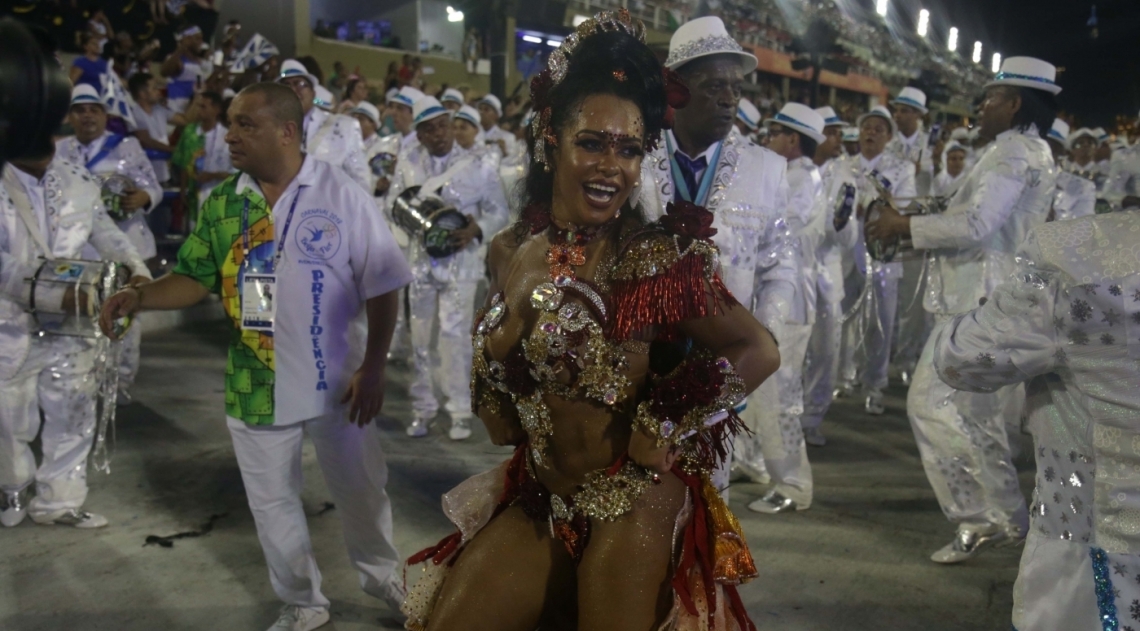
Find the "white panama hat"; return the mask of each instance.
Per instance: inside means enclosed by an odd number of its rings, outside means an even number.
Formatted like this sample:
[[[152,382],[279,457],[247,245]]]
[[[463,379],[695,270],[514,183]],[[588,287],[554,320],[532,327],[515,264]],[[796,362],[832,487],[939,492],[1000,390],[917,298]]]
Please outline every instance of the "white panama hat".
[[[335,98],[329,90],[323,86],[317,84],[314,88],[315,95],[314,98],[314,104],[322,109],[329,111],[333,107]]]
[[[1067,138],[1070,144],[1082,137],[1089,137],[1095,141],[1099,141],[1099,138],[1095,130],[1084,127],[1082,127],[1069,134]]]
[[[314,89],[321,84],[314,75],[309,73],[305,66],[295,59],[288,59],[282,63],[281,70],[277,82],[281,82],[287,79],[295,77],[302,77],[306,78]]]
[[[965,127],[958,127],[951,131],[950,138],[956,141],[961,141],[968,140],[970,135],[969,130]]]
[[[924,92],[920,89],[908,86],[903,88],[895,99],[889,103],[896,105],[906,105],[914,108],[925,114],[929,111],[926,105],[927,98]]]
[[[804,135],[819,143],[825,139],[824,130],[825,125],[823,117],[807,105],[793,102],[785,103],[781,110],[775,116],[764,121],[765,126],[775,123]]]
[[[721,19],[713,15],[692,20],[680,26],[671,37],[668,56],[665,62],[666,67],[674,70],[695,59],[718,54],[730,54],[738,57],[744,73],[749,73],[755,70],[758,64],[757,58],[744,50],[738,42],[729,35]]]
[[[756,130],[760,124],[760,111],[749,101],[743,98],[738,102],[737,115],[737,119],[741,120],[749,129]]]
[[[463,105],[455,114],[455,118],[461,120],[465,121],[471,124],[481,131],[482,131],[480,114],[475,108],[469,105]]]
[[[440,98],[440,102],[454,102],[462,105],[465,103],[462,92],[454,88],[447,88]]]
[[[1062,119],[1056,118],[1053,123],[1051,128],[1046,135],[1047,139],[1052,139],[1062,144],[1067,149],[1069,145],[1070,126]]]
[[[839,125],[837,126],[849,127],[848,123],[840,119],[839,117],[832,107],[828,106],[824,106],[815,109],[815,112],[819,114],[824,120],[825,127]]]
[[[415,88],[406,86],[387,98],[387,103],[394,103],[404,105],[413,109],[416,102],[425,96],[422,92]]]
[[[499,98],[492,94],[487,94],[478,102],[481,104],[486,104],[493,108],[501,118],[503,111],[501,102]]]
[[[71,93],[71,97],[70,106],[88,103],[92,103],[102,105],[106,110],[106,106],[93,86],[84,82],[75,86]]]
[[[947,154],[952,151],[962,151],[968,153],[968,148],[964,145],[956,141],[952,141],[947,144],[943,153]]]
[[[371,120],[376,126],[380,126],[381,122],[380,114],[378,108],[370,102],[362,101],[348,112],[350,115],[357,114],[364,116]]]
[[[430,96],[424,96],[415,102],[413,109],[413,125],[417,126],[425,122],[438,117],[451,114],[438,100]]]
[[[1061,87],[1055,84],[1056,74],[1056,67],[1045,61],[1031,57],[1009,57],[1003,61],[1001,67],[994,80],[986,84],[986,88],[999,85],[1008,85],[1036,89],[1048,92],[1055,95],[1061,92]]]
[[[859,138],[859,129],[856,127],[850,126],[844,128],[842,134],[842,142],[846,143],[849,142],[858,142]]]
[[[898,131],[894,120],[890,112],[883,105],[877,105],[857,119],[856,126],[861,128],[862,125],[865,120],[871,117],[880,117],[886,120],[890,127],[892,136]]]

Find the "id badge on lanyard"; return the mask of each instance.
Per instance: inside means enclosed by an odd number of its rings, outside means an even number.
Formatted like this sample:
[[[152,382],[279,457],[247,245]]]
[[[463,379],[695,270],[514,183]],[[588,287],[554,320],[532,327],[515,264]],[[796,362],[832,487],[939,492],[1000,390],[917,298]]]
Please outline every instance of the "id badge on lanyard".
[[[250,256],[249,213],[250,198],[245,199],[242,213],[243,263],[242,261],[243,274],[240,288],[241,326],[243,330],[259,331],[273,333],[275,323],[277,291],[277,272],[283,257],[287,234],[303,187],[299,187],[283,225],[281,237],[277,242],[271,269],[262,271],[251,269]]]

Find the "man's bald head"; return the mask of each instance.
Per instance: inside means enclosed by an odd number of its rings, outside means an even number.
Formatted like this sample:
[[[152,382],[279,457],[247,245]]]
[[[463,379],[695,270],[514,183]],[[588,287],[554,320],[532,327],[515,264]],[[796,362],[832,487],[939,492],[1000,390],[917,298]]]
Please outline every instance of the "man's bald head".
[[[299,129],[303,127],[304,112],[301,104],[293,90],[282,84],[271,82],[254,83],[240,91],[239,96],[245,95],[259,97],[264,105],[268,107],[274,120],[283,126],[288,121],[295,123]]]

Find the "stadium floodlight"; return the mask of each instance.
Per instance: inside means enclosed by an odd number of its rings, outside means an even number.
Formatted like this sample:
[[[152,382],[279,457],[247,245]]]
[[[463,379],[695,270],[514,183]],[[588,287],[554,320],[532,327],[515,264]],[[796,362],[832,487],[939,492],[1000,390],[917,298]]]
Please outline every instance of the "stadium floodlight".
[[[930,12],[923,8],[919,13],[917,28],[917,32],[919,36],[925,38],[928,33]]]
[[[979,64],[981,63],[982,55],[982,44],[980,41],[976,41],[973,48],[972,59],[973,62]]]
[[[562,42],[561,40],[546,40],[546,45],[553,47],[557,47],[561,46]]]
[[[958,43],[958,29],[955,27],[951,27],[949,30],[948,41],[947,47],[950,52],[956,52]]]
[[[881,16],[886,17],[888,13],[889,4],[889,0],[876,0],[876,13]]]
[[[542,38],[529,35],[525,35],[521,38],[526,42],[540,44],[544,42]]]
[[[1000,71],[1001,65],[1001,57],[1000,53],[994,53],[992,60],[992,72],[996,74]]]
[[[447,18],[449,22],[460,22],[464,20],[464,15],[462,11],[455,10],[452,6],[446,6],[447,14]]]

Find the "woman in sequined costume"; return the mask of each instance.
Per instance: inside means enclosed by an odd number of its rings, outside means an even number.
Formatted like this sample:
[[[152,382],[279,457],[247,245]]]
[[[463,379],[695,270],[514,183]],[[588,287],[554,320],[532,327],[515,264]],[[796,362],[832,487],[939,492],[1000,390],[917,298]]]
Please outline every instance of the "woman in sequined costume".
[[[552,57],[548,69],[531,84],[537,112],[529,151],[535,160],[525,184],[525,209],[517,224],[494,237],[489,252],[490,296],[474,330],[473,404],[495,444],[517,446],[513,459],[470,479],[444,496],[444,507],[458,532],[408,560],[423,569],[405,605],[409,629],[449,630],[620,629],[753,629],[734,587],[757,574],[737,522],[708,480],[740,424],[731,409],[778,368],[779,354],[771,336],[720,282],[709,212],[696,206],[672,207],[661,221],[646,225],[635,206],[642,157],[689,94],[644,45],[643,27],[623,12],[601,14],[583,24]]]

